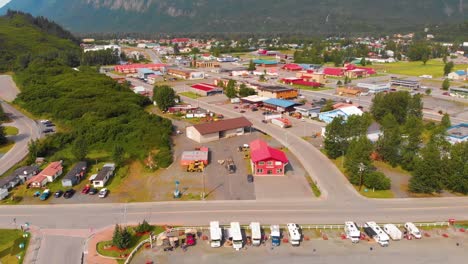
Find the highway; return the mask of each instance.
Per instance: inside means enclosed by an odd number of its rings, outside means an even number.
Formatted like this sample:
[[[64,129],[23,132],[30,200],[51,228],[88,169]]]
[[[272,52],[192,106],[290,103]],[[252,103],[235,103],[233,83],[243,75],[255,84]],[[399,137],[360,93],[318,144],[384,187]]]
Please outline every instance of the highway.
[[[0,99],[0,103],[5,111],[13,121],[7,125],[16,127],[19,131],[18,135],[10,137],[16,142],[12,149],[0,158],[0,175],[4,174],[8,170],[23,159],[28,154],[28,144],[31,140],[39,138],[41,135],[41,131],[37,123],[24,115],[6,102]],[[0,87],[2,91],[0,95],[4,100],[13,100],[16,96],[18,90],[9,76],[0,76],[3,80]]]

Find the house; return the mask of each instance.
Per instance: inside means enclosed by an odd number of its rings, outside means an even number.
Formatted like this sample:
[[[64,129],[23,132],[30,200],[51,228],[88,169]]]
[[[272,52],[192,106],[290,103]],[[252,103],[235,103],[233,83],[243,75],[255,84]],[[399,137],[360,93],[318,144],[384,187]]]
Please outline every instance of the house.
[[[203,96],[209,96],[223,93],[223,89],[220,88],[216,86],[204,83],[199,83],[191,86],[190,87],[190,91],[196,94]]]
[[[258,96],[271,98],[282,99],[292,99],[296,98],[299,94],[298,90],[293,88],[280,86],[257,86],[256,89]]]
[[[285,176],[285,168],[288,163],[288,159],[283,151],[270,147],[267,143],[259,139],[250,142],[251,159],[251,163],[252,171],[254,176]]]
[[[465,81],[468,80],[468,69],[467,71],[463,70],[457,70],[459,71],[452,72],[448,74],[448,79],[453,80],[461,81]]]
[[[52,182],[63,173],[63,170],[62,161],[56,161],[51,163],[48,166],[38,174],[29,179],[26,183],[29,187],[36,188],[41,188],[48,184],[46,183]]]
[[[247,129],[251,129],[252,123],[244,117],[238,117],[240,118],[227,119],[214,122],[201,124],[190,126],[186,128],[186,136],[191,139],[199,143],[204,143],[218,140],[222,138],[232,137],[238,135],[243,135]]]
[[[1,189],[0,187],[0,200],[2,200],[6,198],[7,196],[8,198],[9,192],[7,189]]]
[[[171,68],[167,70],[167,73],[172,76],[182,79],[187,80],[203,79],[206,77],[205,76],[204,72],[194,71],[179,69]]]
[[[452,144],[454,144],[468,141],[468,123],[460,123],[462,124],[455,125],[447,129],[447,140]]]
[[[319,114],[319,119],[326,123],[331,123],[334,118],[340,116],[342,116],[346,121],[349,116],[354,115],[362,115],[363,113],[360,109],[355,106],[347,106],[349,107],[345,107],[326,112],[323,112]]]
[[[383,135],[383,133],[380,126],[377,122],[373,122],[369,127],[367,131],[367,137],[370,141],[376,143],[379,138],[379,137]]]
[[[301,71],[296,73],[296,78],[303,79],[301,80],[312,82],[317,82],[321,84],[325,84],[327,81],[327,76],[323,73],[314,72],[313,70],[309,70],[307,71]]]
[[[273,98],[264,101],[263,104],[264,107],[277,112],[289,112],[294,111],[294,106],[300,105],[300,104],[293,101],[286,100]]]
[[[319,112],[320,114],[321,107],[312,105],[310,104],[306,104],[304,105],[296,106],[294,107],[295,111],[296,112],[301,114],[302,116],[307,117],[311,117],[313,118],[318,117]]]
[[[113,176],[115,169],[115,164],[111,163],[107,164],[106,163],[96,176],[92,178],[92,183],[94,188],[101,188],[105,186],[109,179]]]
[[[86,173],[87,169],[87,163],[84,161],[80,161],[82,162],[79,162],[63,177],[62,182],[62,186],[65,187],[71,187],[77,184],[82,180]]]
[[[0,190],[4,190],[3,189],[8,191],[25,182],[35,175],[40,171],[38,167],[35,165],[31,165],[33,166],[27,166],[21,167],[17,169],[11,174],[5,177],[1,178],[0,179]]]

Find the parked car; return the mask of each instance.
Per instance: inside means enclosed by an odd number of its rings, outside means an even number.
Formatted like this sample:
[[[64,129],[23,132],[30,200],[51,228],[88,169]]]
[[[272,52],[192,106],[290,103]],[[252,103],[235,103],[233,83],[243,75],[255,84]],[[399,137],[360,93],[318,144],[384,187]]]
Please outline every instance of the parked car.
[[[50,191],[51,190],[47,189],[40,195],[40,200],[43,201],[48,199],[50,195]]]
[[[254,179],[253,175],[249,174],[247,176],[247,180],[249,183],[253,183]]]
[[[43,133],[50,133],[54,132],[54,130],[50,128],[46,129],[45,130],[44,128]]]
[[[187,233],[186,236],[186,246],[191,246],[195,245],[196,242],[195,235],[191,233]]]
[[[240,110],[240,113],[245,113],[245,110]]]
[[[90,195],[94,195],[98,193],[99,192],[98,189],[94,188],[91,188],[88,193]]]
[[[107,188],[104,188],[100,190],[99,193],[99,198],[105,198],[107,196],[108,192]]]
[[[75,191],[74,189],[69,189],[67,190],[66,190],[63,196],[65,199],[69,199],[70,198],[74,195]]]
[[[91,187],[88,185],[84,186],[86,187],[80,192],[83,194],[88,194],[89,190],[90,192]]]
[[[55,198],[59,198],[63,195],[63,191],[61,190],[59,190],[55,192],[54,196]]]

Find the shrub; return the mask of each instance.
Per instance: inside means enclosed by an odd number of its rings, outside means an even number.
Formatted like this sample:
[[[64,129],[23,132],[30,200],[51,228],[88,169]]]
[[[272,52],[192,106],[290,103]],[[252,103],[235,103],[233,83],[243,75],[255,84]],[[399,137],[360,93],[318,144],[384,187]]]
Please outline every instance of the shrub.
[[[145,220],[144,219],[142,223],[140,223],[136,228],[135,226],[135,231],[139,233],[143,233],[148,232],[151,230],[151,225],[149,225],[149,223]]]
[[[375,172],[371,172],[367,175],[366,176],[364,180],[364,185],[369,188],[372,188],[378,190],[386,190],[390,189],[391,185],[391,180],[382,173],[377,171],[373,171]]]

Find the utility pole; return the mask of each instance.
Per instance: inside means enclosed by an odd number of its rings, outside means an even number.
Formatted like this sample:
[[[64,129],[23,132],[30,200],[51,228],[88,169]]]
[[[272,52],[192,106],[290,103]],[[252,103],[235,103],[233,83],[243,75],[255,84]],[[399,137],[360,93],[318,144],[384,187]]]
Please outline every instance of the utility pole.
[[[360,192],[363,184],[362,178],[363,174],[363,173],[365,169],[365,165],[362,163],[359,164],[359,168],[360,182],[359,190]]]
[[[202,200],[205,200],[205,173],[202,173],[203,183],[203,189],[202,196]]]

